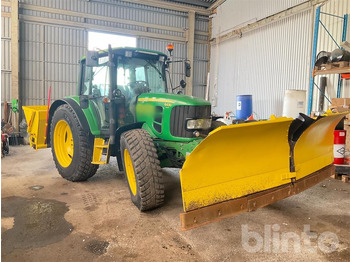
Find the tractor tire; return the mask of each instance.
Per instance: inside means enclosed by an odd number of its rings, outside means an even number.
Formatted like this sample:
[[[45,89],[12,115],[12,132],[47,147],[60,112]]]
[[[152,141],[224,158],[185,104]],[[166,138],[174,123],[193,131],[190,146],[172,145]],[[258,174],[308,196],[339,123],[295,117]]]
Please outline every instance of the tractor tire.
[[[65,104],[59,107],[54,113],[51,125],[51,144],[53,159],[60,175],[67,180],[75,182],[80,181],[84,181],[93,176],[96,172],[99,166],[91,163],[93,155],[93,143],[92,136],[89,130],[84,130],[79,121],[77,115],[69,105]]]
[[[164,189],[162,172],[155,147],[151,138],[147,131],[143,129],[135,129],[130,131],[123,133],[121,137],[121,153],[123,166],[131,197],[132,202],[137,206],[140,211],[147,211],[158,207],[162,205],[164,201]]]

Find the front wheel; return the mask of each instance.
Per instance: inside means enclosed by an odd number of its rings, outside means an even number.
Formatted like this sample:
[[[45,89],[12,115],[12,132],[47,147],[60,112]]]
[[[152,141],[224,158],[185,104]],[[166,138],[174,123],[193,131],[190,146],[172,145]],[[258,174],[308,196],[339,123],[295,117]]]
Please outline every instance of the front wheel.
[[[64,178],[71,181],[84,181],[93,176],[96,172],[98,168],[98,165],[91,164],[93,153],[93,144],[89,130],[84,130],[79,121],[77,115],[69,105],[65,104],[57,109],[54,114],[51,125],[51,145],[53,158],[57,169],[60,175]]]
[[[128,184],[132,202],[138,207],[140,211],[145,211],[153,209],[162,205],[164,201],[164,188],[160,163],[157,156],[156,149],[150,136],[144,129],[136,129],[124,133],[121,137],[121,153],[124,170]]]

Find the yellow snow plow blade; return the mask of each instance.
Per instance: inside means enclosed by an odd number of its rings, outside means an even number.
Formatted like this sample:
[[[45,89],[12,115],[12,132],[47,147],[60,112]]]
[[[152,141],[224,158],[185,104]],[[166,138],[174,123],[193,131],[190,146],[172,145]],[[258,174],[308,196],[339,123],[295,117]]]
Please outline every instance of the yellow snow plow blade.
[[[296,180],[300,179],[324,167],[333,163],[333,148],[334,138],[333,133],[335,128],[339,122],[347,113],[342,113],[340,114],[331,114],[318,120],[313,123],[302,133],[300,137],[297,141],[294,148],[294,161],[296,176]]]
[[[287,118],[274,118],[270,120],[220,127],[209,134],[193,151],[187,158],[180,173],[184,213],[180,214],[181,228],[185,230],[193,228],[243,212],[255,210],[300,192],[320,182],[334,173],[333,158],[333,130],[338,123],[345,114],[330,114],[332,115],[316,120],[306,117],[302,120]]]

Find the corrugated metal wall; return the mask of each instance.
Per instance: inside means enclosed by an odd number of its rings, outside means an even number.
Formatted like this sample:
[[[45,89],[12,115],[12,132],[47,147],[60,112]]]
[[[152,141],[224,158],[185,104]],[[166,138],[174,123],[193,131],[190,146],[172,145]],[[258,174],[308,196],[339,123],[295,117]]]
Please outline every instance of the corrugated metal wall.
[[[253,94],[253,111],[261,118],[267,118],[272,114],[282,116],[283,100],[285,90],[289,89],[308,90],[310,67],[310,57],[312,33],[312,10],[308,10],[246,33],[240,38],[233,38],[212,46],[210,69],[210,95],[214,108],[215,113],[222,114],[226,111],[235,111],[236,95]],[[249,1],[243,3],[238,1],[236,8],[240,9],[240,5],[249,5],[252,13],[257,13],[266,5],[260,4],[255,6]],[[220,27],[225,21],[213,18],[213,27]],[[293,4],[297,4],[304,1],[283,1],[287,8]],[[280,12],[281,7],[279,4],[274,11]],[[225,9],[225,2],[221,8]]]
[[[213,37],[224,33],[231,29],[239,28],[248,24],[250,24],[264,18],[294,6],[307,1],[308,0],[282,0],[284,1],[276,0],[250,0],[246,1],[238,0],[229,0],[220,5],[217,9],[217,14],[213,20],[213,28],[212,33]]]
[[[20,44],[21,66],[20,70],[21,80],[21,88],[23,99],[23,105],[43,104],[47,104],[48,90],[49,86],[53,87],[51,97],[52,101],[67,95],[76,94],[79,60],[86,51],[87,43],[87,35],[85,30],[66,27],[25,22],[21,22],[20,26],[21,38]]]
[[[10,57],[11,51],[11,21],[10,17],[3,17],[2,15],[1,20],[1,114],[3,120],[3,103],[6,99],[6,101],[10,102],[11,96],[11,55]],[[7,14],[10,14],[10,7],[6,6],[2,6],[1,11]],[[8,1],[3,1],[6,2]]]
[[[20,84],[23,105],[46,103],[49,86],[52,86],[52,100],[76,93],[76,88],[78,73],[78,61],[87,51],[87,32],[90,27],[95,31],[102,31],[133,35],[138,37],[138,47],[165,52],[166,44],[173,43],[175,47],[174,54],[175,58],[186,59],[187,54],[185,33],[188,22],[187,13],[146,6],[124,2],[107,0],[103,1],[37,0],[22,0],[20,6],[20,58],[22,62],[20,70]],[[193,64],[194,74],[194,95],[203,97],[206,80],[208,58],[207,53],[207,36],[202,34],[208,32],[208,17],[197,15],[195,26],[197,31],[202,31],[195,35],[196,47]],[[179,63],[172,66],[172,76],[173,84],[177,85],[183,77],[184,68]],[[154,34],[151,38],[141,33]],[[99,17],[88,18],[87,14]],[[157,35],[163,37],[163,39],[157,39]]]
[[[343,27],[343,19],[323,14],[321,14],[320,19],[325,26],[339,45],[341,43]],[[343,17],[346,14],[350,14],[350,2],[347,0],[331,0],[321,7],[321,12],[327,13]],[[324,28],[320,25],[319,29],[318,44],[318,51],[326,51],[330,52],[337,48],[337,46],[327,33]],[[339,76],[337,75],[326,75],[328,82],[327,80],[326,96],[329,98],[335,98],[337,95],[338,80]],[[341,97],[350,97],[350,80],[344,80],[342,87]],[[313,110],[317,110],[319,90],[315,87],[314,89]],[[350,25],[348,25],[347,37],[347,41],[350,41]],[[328,109],[329,103],[326,99],[324,104],[325,104],[324,110]],[[320,76],[315,77],[315,82],[319,85]]]
[[[311,48],[312,48],[315,7],[311,10],[298,14],[245,34],[240,38],[232,39],[212,46],[210,71],[211,73],[210,86],[212,102],[218,106],[213,109],[220,114],[226,111],[235,111],[235,105],[236,95],[243,94],[253,94],[253,109],[261,118],[267,118],[271,114],[281,115],[283,102],[284,91],[288,89],[308,90],[311,65]],[[259,1],[253,0],[244,3],[238,0],[226,1],[226,2],[218,8],[217,16],[213,19],[213,37],[224,34],[230,29],[235,29],[298,4],[306,2],[302,0],[276,1],[270,0]],[[329,0],[322,6],[321,11],[340,16],[350,12],[350,2],[346,0]],[[332,34],[336,41],[340,43],[343,25],[341,19],[321,14],[321,20]],[[320,25],[318,41],[318,50],[331,51],[337,47]],[[338,75],[328,75],[328,86],[325,94],[330,98],[336,97],[338,81]],[[350,97],[350,81],[343,81],[342,97]],[[316,110],[319,90],[315,86],[313,97],[313,110]],[[347,41],[350,39],[350,29],[348,25]],[[319,85],[319,77],[315,77],[315,82]],[[325,100],[325,110],[330,104]],[[232,11],[232,6],[236,7]]]
[[[193,67],[193,77],[194,75],[193,84],[193,96],[204,98],[205,96],[206,83],[208,70],[208,64],[209,60],[208,53],[208,45],[201,43],[195,43],[194,50],[194,60],[192,65]],[[208,17],[198,16],[197,15],[195,25],[195,30],[204,32],[208,32],[209,28],[208,27]],[[204,36],[195,35],[195,39],[206,40],[208,38]]]

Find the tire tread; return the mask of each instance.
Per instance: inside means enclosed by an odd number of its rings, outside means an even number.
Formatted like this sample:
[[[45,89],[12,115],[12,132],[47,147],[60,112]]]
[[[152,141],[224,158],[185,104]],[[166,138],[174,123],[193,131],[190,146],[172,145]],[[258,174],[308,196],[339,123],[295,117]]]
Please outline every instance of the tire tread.
[[[54,151],[54,147],[52,144],[52,152],[55,164],[57,169],[61,176],[70,181],[76,182],[80,181],[84,181],[93,176],[96,172],[99,166],[91,163],[92,159],[93,150],[90,143],[89,139],[91,135],[89,131],[84,130],[79,121],[77,115],[72,108],[68,104],[64,104],[58,108],[53,115],[53,119],[55,119],[55,115],[60,109],[67,110],[72,117],[75,125],[77,126],[78,134],[78,141],[77,141],[80,145],[80,158],[78,162],[77,168],[75,170],[74,174],[70,174],[68,175],[64,172],[64,168],[61,167],[55,155]],[[51,126],[51,136],[53,136],[54,128],[54,121],[52,121]],[[51,141],[53,141],[53,137],[51,137]],[[73,142],[76,143],[76,141]]]
[[[162,205],[164,201],[164,191],[163,176],[155,147],[152,140],[147,131],[143,129],[134,129],[123,134],[122,137],[126,142],[129,145],[130,155],[134,164],[135,175],[138,183],[138,190],[140,190],[140,196],[141,200],[138,208],[142,211],[150,210],[158,207]]]

